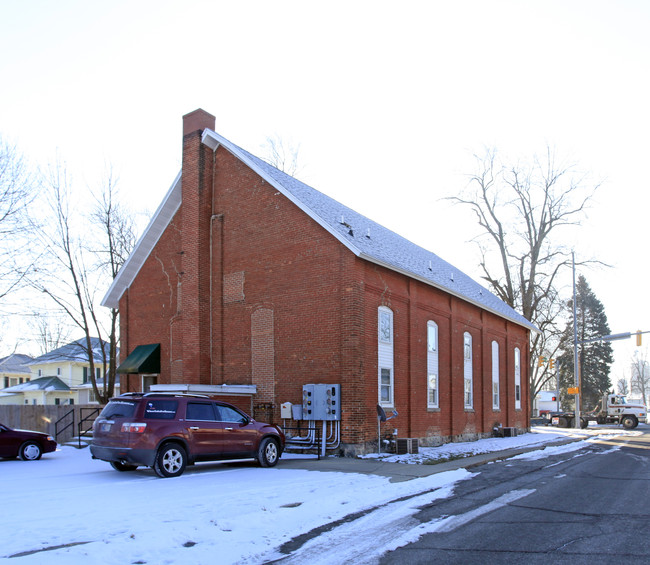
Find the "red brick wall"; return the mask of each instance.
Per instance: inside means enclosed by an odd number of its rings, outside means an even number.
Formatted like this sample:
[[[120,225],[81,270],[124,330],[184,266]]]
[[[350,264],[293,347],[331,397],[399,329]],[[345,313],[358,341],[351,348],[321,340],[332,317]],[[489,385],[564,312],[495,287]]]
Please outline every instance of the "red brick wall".
[[[358,258],[268,183],[220,146],[214,153],[201,143],[198,131],[184,137],[183,205],[121,300],[123,351],[131,351],[137,344],[161,342],[161,383],[256,384],[258,392],[252,404],[274,402],[277,422],[280,402],[301,403],[303,383],[341,383],[343,442],[353,444],[377,440],[377,308],[383,304],[394,312],[395,405],[400,415],[386,424],[386,430],[397,428],[401,437],[448,438],[489,432],[496,421],[508,426],[527,427],[528,417],[528,339],[526,330],[434,288]],[[439,329],[439,411],[427,410],[426,321],[435,320]],[[474,409],[468,412],[463,405],[463,333],[469,331],[473,338]],[[491,400],[491,341],[495,338],[500,344],[501,410],[494,413]],[[522,410],[514,411],[514,347],[519,345],[522,355]],[[138,390],[131,381],[124,390]]]

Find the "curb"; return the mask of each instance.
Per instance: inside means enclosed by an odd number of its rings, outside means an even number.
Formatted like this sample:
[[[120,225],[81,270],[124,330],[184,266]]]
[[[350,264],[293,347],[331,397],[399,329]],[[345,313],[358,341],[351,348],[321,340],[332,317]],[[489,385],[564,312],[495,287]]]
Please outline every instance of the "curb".
[[[327,457],[319,459],[281,459],[277,467],[281,469],[294,469],[324,472],[337,472],[356,473],[389,477],[391,482],[397,482],[415,479],[462,468],[469,469],[492,462],[501,461],[528,452],[541,450],[547,447],[564,445],[580,441],[585,438],[567,438],[534,446],[514,448],[469,456],[439,463],[423,464],[411,464],[387,462],[375,459],[364,459],[340,457]]]

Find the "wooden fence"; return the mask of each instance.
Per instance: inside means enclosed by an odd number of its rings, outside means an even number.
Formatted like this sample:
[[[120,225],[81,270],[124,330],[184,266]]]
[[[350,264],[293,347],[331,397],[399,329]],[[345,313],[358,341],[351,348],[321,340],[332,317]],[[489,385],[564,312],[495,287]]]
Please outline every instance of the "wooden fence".
[[[0,405],[0,423],[12,428],[37,431],[55,435],[55,423],[69,412],[74,409],[74,421],[79,423],[81,409],[87,409],[102,408],[98,404],[91,405]],[[63,437],[56,438],[59,442],[68,440],[72,437],[76,436],[76,429],[70,428],[64,432]]]

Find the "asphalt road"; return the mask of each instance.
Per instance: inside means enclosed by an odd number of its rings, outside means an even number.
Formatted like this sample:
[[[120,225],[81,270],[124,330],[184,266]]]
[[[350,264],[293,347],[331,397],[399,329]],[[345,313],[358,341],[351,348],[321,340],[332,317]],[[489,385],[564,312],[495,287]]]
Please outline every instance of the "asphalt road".
[[[474,468],[478,476],[457,485],[454,496],[423,507],[416,516],[420,524],[434,524],[435,532],[423,535],[418,541],[385,554],[379,564],[487,564],[516,563],[553,565],[565,563],[574,565],[623,562],[650,563],[650,427],[637,427],[639,436],[598,441],[590,447],[574,452],[531,461],[513,459]]]

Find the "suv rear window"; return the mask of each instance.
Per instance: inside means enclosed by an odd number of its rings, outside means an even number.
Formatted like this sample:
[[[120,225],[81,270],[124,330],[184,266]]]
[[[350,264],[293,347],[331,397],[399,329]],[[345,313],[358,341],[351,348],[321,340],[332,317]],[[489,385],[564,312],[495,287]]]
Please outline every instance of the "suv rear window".
[[[160,399],[155,399],[153,400],[147,400],[145,410],[144,417],[151,419],[171,419],[175,418],[176,413],[178,406],[178,400]]]
[[[121,417],[127,418],[132,417],[135,411],[138,401],[124,400],[111,400],[101,412],[100,417],[104,418]]]

